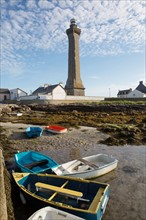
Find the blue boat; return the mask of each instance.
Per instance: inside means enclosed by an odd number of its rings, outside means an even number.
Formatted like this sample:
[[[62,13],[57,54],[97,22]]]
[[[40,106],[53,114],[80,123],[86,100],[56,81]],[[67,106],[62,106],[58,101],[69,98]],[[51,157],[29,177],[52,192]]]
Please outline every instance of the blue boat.
[[[38,137],[42,135],[43,131],[44,130],[40,127],[29,127],[27,128],[26,129],[26,133],[27,137],[31,138],[34,137]]]
[[[19,187],[21,193],[24,197],[26,203],[33,205],[38,208],[43,207],[50,206],[64,211],[80,217],[87,220],[101,220],[106,208],[109,199],[110,189],[109,184],[86,180],[85,179],[75,178],[67,176],[60,176],[49,174],[40,174],[18,173],[12,173],[13,177],[15,181]]]
[[[22,172],[35,173],[52,173],[52,171],[51,169],[56,167],[60,165],[50,157],[35,151],[27,151],[25,152],[20,152],[14,155],[15,160],[17,165],[21,170]]]

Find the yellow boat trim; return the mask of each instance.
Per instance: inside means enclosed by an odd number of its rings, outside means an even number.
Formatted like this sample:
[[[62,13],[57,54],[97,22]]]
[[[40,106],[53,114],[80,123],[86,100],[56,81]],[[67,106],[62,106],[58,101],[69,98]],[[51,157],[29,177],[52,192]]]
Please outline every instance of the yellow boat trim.
[[[78,191],[67,189],[51,185],[42,183],[40,182],[38,182],[34,184],[36,185],[34,186],[47,189],[57,192],[64,194],[69,195],[76,197],[82,197],[83,195],[83,193]]]
[[[28,174],[30,173],[17,173],[13,172],[12,174],[17,184],[18,182],[18,181],[25,177],[26,176],[30,175]]]
[[[102,197],[104,193],[104,188],[99,188],[99,189],[92,202],[91,205],[90,205],[88,210],[91,211],[95,212],[95,211],[97,208],[98,203],[102,200]]]

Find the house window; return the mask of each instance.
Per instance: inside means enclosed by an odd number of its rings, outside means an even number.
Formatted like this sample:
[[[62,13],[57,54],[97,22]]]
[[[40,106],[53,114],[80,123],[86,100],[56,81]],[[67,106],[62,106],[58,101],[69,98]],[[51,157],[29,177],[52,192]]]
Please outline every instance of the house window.
[[[7,100],[7,96],[5,94],[4,96],[4,100]]]

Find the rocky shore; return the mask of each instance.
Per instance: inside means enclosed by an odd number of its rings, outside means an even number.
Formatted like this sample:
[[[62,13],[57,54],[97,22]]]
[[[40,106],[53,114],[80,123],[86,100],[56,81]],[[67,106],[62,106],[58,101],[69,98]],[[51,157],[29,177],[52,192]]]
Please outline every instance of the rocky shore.
[[[74,127],[83,126],[94,127],[104,133],[110,135],[104,140],[100,142],[108,145],[123,145],[128,144],[132,145],[136,144],[137,145],[146,144],[146,104],[106,104],[103,103],[99,104],[88,104],[56,105],[40,105],[34,104],[26,106],[22,105],[0,105],[0,118],[1,122],[8,122],[17,123],[45,125],[50,124],[59,124],[69,128]],[[12,113],[21,112],[23,116],[19,117]]]

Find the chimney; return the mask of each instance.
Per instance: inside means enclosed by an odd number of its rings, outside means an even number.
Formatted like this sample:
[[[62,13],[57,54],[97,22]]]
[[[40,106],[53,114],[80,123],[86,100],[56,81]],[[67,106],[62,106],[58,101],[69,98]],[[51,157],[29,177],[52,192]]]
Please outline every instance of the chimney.
[[[44,84],[44,88],[45,88],[51,85],[52,84]]]
[[[64,87],[63,84],[63,82],[59,82],[59,86],[60,84],[63,88]]]

